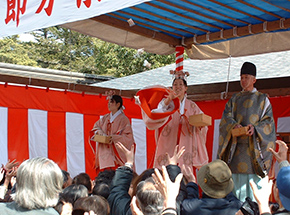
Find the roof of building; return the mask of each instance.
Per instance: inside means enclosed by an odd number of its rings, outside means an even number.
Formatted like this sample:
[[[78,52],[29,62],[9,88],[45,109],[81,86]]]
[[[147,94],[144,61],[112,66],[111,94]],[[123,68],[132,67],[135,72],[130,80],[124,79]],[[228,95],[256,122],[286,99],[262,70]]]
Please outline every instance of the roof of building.
[[[281,77],[290,76],[290,51],[286,51],[284,52],[278,52],[251,56],[214,60],[192,60],[190,59],[184,60],[183,67],[184,65],[184,71],[188,71],[190,75],[187,79],[189,85],[195,85],[224,82],[227,82],[229,72],[229,81],[235,81],[239,80],[241,65],[246,61],[253,62],[257,68],[257,79]],[[118,78],[103,82],[93,84],[93,86],[105,87],[123,90],[140,89],[152,85],[163,85],[169,87],[172,83],[172,77],[169,73],[170,70],[175,69],[175,63],[167,66],[124,77]]]
[[[0,75],[7,75],[19,77],[38,79],[45,80],[63,82],[67,83],[84,84],[90,84],[94,83],[101,82],[113,79],[113,77],[88,74],[74,72],[59,70],[55,70],[35,67],[19,65],[4,63],[0,63]]]

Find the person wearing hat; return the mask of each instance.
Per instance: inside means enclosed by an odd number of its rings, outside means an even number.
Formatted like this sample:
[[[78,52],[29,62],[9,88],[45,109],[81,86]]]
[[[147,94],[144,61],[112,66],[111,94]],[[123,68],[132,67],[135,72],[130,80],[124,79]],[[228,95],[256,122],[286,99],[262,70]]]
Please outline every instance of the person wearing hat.
[[[240,79],[240,84],[242,88],[242,91],[233,95],[226,104],[219,127],[219,141],[218,158],[225,161],[229,166],[233,174],[233,178],[235,185],[233,192],[241,201],[245,201],[246,196],[255,199],[249,185],[249,181],[252,180],[259,184],[262,178],[269,173],[272,161],[272,155],[268,148],[275,148],[275,139],[276,141],[275,127],[272,110],[272,107],[266,94],[257,91],[254,85],[256,82],[256,66],[252,63],[246,62],[241,66]],[[246,135],[238,136],[231,136],[232,129],[246,127],[247,131]]]
[[[290,188],[289,190],[290,184],[290,166],[287,160],[287,154],[288,148],[286,143],[280,140],[275,141],[279,146],[279,151],[277,152],[270,148],[270,150],[273,154],[278,162],[280,171],[278,173],[273,189],[273,194],[276,201],[279,205],[279,209],[275,212],[271,214],[290,215]],[[257,201],[259,208],[260,214],[266,215],[270,215],[271,211],[269,205],[269,197],[271,193],[272,189],[272,181],[270,181],[265,183],[260,190],[255,183],[251,182],[251,187],[253,190],[254,195]]]
[[[235,214],[240,208],[242,204],[240,200],[236,198],[232,192],[234,187],[234,183],[232,179],[232,175],[231,171],[228,166],[224,161],[218,159],[208,164],[201,167],[197,174],[197,180],[198,186],[195,181],[195,178],[192,173],[192,180],[186,185],[188,199],[184,199],[181,206],[182,210],[181,214],[184,215],[196,214],[201,215],[228,215]],[[199,198],[198,184],[202,190],[202,198]]]

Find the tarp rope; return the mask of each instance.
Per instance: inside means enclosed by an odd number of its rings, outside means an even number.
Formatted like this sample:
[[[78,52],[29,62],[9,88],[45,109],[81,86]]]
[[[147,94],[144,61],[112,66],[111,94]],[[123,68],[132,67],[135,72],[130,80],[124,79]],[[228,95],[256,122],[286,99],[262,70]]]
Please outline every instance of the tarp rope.
[[[231,56],[230,54],[228,68],[227,82],[226,87],[226,91],[222,92],[221,93],[221,99],[226,99],[228,95],[229,82],[229,78],[231,65]]]

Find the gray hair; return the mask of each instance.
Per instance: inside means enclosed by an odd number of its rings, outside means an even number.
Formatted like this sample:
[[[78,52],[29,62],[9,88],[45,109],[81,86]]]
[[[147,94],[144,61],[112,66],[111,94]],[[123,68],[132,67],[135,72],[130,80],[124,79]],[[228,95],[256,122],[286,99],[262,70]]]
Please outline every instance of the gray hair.
[[[17,174],[17,187],[14,199],[17,204],[23,208],[32,209],[48,208],[56,205],[58,201],[58,196],[62,189],[63,181],[63,176],[61,170],[56,163],[51,160],[47,158],[41,157],[30,159],[23,162],[18,169]]]
[[[164,199],[161,194],[154,186],[154,182],[152,177],[151,177],[149,178],[148,178],[144,181],[139,182],[137,186],[136,198],[139,206],[144,215],[160,215],[163,209]]]

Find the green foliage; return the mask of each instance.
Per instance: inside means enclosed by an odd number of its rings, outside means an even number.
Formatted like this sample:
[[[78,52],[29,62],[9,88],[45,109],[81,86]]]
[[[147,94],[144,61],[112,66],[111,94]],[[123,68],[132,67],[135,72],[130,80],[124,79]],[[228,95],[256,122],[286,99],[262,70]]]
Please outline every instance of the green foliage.
[[[36,61],[32,59],[30,54],[29,49],[27,49],[25,45],[21,44],[18,40],[18,36],[14,36],[10,37],[7,37],[1,40],[0,41],[0,62],[2,62],[14,64],[18,64],[30,66],[37,66],[37,62]]]
[[[49,27],[51,28],[42,29],[37,31],[31,32],[35,39],[33,42],[24,42],[19,40],[17,36],[5,38],[0,41],[0,61],[10,63],[35,66],[46,68],[93,74],[108,75],[119,77],[125,76],[141,72],[149,69],[143,64],[146,59],[151,65],[150,69],[161,67],[175,62],[175,55],[162,56],[145,52],[138,55],[137,50],[124,47],[110,43],[60,27]]]

